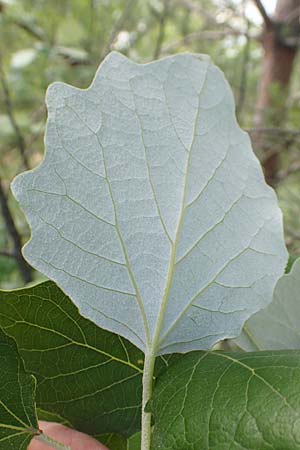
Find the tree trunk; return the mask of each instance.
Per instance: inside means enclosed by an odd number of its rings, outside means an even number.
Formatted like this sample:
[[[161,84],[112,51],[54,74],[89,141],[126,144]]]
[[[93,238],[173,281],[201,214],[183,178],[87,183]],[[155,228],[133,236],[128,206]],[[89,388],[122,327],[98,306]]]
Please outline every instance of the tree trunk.
[[[270,142],[270,137],[266,141],[265,137],[259,129],[270,126],[275,127],[279,127],[283,125],[285,117],[285,99],[287,98],[289,85],[297,52],[297,37],[299,40],[299,11],[300,7],[299,0],[277,0],[276,10],[273,19],[269,21],[265,21],[265,28],[263,38],[264,54],[262,68],[262,73],[259,87],[254,120],[254,125],[258,130],[254,137],[254,144],[259,153],[271,149],[275,143]],[[276,181],[277,168],[278,164],[278,150],[274,149],[264,159],[264,163],[265,175],[268,182],[272,184]]]

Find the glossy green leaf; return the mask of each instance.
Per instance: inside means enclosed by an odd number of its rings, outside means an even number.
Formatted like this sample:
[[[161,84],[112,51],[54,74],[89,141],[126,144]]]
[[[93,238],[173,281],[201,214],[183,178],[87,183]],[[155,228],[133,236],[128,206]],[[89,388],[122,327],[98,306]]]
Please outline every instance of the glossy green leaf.
[[[235,341],[239,346],[248,351],[263,350],[290,349],[300,349],[300,324],[299,320],[300,316],[300,258],[293,265],[290,273],[283,275],[278,282],[274,291],[272,303],[266,308],[260,311],[250,318],[247,322],[240,337]]]
[[[178,55],[145,65],[137,65],[118,53],[112,53],[103,62],[90,88],[83,91],[61,83],[54,83],[47,92],[48,118],[45,159],[37,169],[19,176],[13,184],[13,190],[26,214],[32,230],[32,236],[23,253],[32,265],[52,279],[75,301],[82,313],[100,326],[127,338],[150,356],[208,348],[221,339],[238,335],[243,324],[249,316],[270,302],[276,281],[283,272],[287,257],[283,239],[281,216],[274,193],[265,183],[260,166],[251,149],[250,140],[237,124],[232,93],[223,75],[206,56],[187,54]]]
[[[0,450],[26,450],[30,442],[34,435],[39,434],[34,400],[35,396],[35,380],[33,376],[25,372],[23,363],[18,353],[15,342],[10,338],[4,334],[0,328]]]
[[[296,450],[300,449],[300,351],[272,351],[252,353],[193,352],[185,356],[171,367],[158,381],[151,406],[154,413],[154,428],[152,450]]]
[[[114,432],[129,435],[140,428],[141,388],[143,354],[130,343],[116,335],[100,329],[90,321],[80,316],[77,309],[65,294],[52,282],[46,282],[30,288],[8,292],[0,291],[0,325],[8,334],[14,338],[25,363],[26,370],[34,374],[37,380],[36,402],[38,407],[49,413],[58,414],[71,423],[74,428],[92,435],[102,433]],[[44,413],[41,418],[45,418]]]

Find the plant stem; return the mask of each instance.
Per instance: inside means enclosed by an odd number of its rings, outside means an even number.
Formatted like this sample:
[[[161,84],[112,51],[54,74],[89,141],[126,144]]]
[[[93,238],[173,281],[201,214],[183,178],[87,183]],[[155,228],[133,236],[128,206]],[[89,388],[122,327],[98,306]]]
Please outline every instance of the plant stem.
[[[40,441],[57,450],[71,450],[71,447],[56,441],[50,437],[43,433],[42,433],[36,436],[35,435],[35,439]]]
[[[145,354],[144,368],[143,379],[143,387],[142,410],[142,419],[141,450],[150,450],[151,440],[151,413],[145,412],[146,405],[151,398],[152,394],[153,381],[153,377],[155,361],[155,351],[154,353],[150,347]]]

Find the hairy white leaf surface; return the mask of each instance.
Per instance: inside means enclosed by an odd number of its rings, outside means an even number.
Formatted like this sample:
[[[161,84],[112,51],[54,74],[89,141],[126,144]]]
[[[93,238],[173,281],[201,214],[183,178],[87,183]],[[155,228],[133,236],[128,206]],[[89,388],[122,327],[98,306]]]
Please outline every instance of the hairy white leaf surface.
[[[285,266],[287,255],[283,239],[281,214],[274,193],[265,183],[260,166],[252,151],[248,136],[241,131],[236,121],[232,93],[222,73],[205,56],[182,54],[145,65],[137,65],[118,53],[111,53],[101,65],[90,88],[82,90],[60,83],[51,84],[47,97],[49,114],[46,136],[46,157],[37,169],[19,176],[13,184],[13,189],[25,212],[32,230],[32,237],[24,250],[25,257],[34,267],[55,281],[78,305],[82,313],[100,326],[122,335],[143,350],[147,348],[156,354],[206,349],[221,339],[238,335],[246,319],[271,301],[274,287]]]
[[[282,276],[279,280],[275,288],[272,303],[251,317],[247,322],[240,337],[236,339],[236,343],[241,347],[247,351],[268,350],[295,349],[300,349],[300,258],[294,263],[290,273]]]

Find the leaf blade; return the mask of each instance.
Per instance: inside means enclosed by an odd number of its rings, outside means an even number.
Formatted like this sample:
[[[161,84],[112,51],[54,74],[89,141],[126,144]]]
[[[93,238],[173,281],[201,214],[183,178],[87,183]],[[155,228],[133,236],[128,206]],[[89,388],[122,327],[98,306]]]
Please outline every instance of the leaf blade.
[[[158,380],[151,406],[154,415],[153,448],[163,448],[167,450],[209,450],[213,449],[224,450],[250,450],[256,448],[272,450],[283,448],[289,450],[300,448],[300,440],[297,428],[300,418],[299,351],[276,351],[251,353],[195,352],[186,355]]]
[[[236,124],[232,94],[222,74],[206,57],[186,54],[168,58],[148,65],[138,65],[113,52],[101,66],[90,88],[82,91],[57,83],[50,87],[47,97],[49,116],[46,138],[47,153],[41,166],[34,171],[18,177],[13,184],[13,189],[25,212],[32,229],[32,238],[25,248],[25,255],[30,263],[56,281],[79,306],[82,313],[102,327],[124,336],[144,351],[151,348],[155,354],[160,354],[210,348],[217,340],[238,335],[244,320],[270,301],[275,282],[283,270],[287,256],[283,241],[281,217],[273,191],[265,185],[260,167],[252,152],[249,140]]]
[[[0,291],[0,325],[9,335],[15,339],[27,370],[34,374],[37,380],[36,405],[48,414],[58,414],[71,423],[73,427],[90,434],[94,434],[118,432],[126,435],[138,430],[140,426],[141,384],[143,360],[143,354],[131,344],[120,337],[99,329],[96,325],[80,316],[77,309],[53,282],[45,282],[32,287],[13,291]]]
[[[20,450],[26,450],[32,438],[39,433],[34,399],[35,397],[35,380],[33,376],[25,372],[23,363],[18,353],[15,342],[4,333],[0,327],[0,363],[1,367],[0,400],[0,450],[7,450],[8,447]]]
[[[298,321],[300,310],[299,306],[300,302],[299,294],[300,290],[300,259],[297,259],[293,265],[290,273],[283,275],[279,280],[275,288],[272,302],[268,306],[251,317],[244,326],[242,334],[234,341],[242,348],[247,351],[260,350],[300,349],[300,335]],[[264,333],[267,328],[269,333]]]

